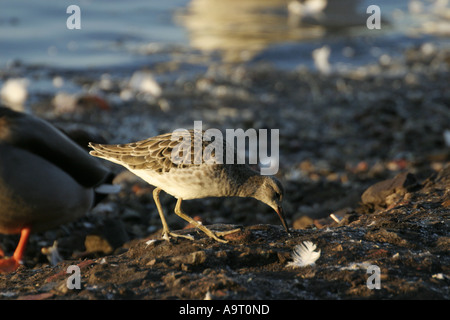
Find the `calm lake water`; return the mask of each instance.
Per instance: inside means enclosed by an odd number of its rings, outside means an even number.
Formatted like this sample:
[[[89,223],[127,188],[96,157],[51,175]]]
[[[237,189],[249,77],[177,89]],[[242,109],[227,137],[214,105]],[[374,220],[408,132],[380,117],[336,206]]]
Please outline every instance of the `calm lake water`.
[[[219,58],[228,62],[257,61],[268,60],[281,67],[291,68],[297,65],[311,63],[311,51],[325,44],[331,46],[330,62],[363,63],[386,52],[393,54],[401,47],[425,41],[447,44],[449,32],[443,37],[439,29],[445,29],[445,19],[439,14],[449,9],[450,1],[443,0],[437,1],[379,0],[373,1],[333,0],[342,4],[342,9],[328,27],[299,24],[298,15],[288,14],[288,0],[239,0],[217,1],[208,0],[134,1],[121,1],[115,0],[103,1],[1,0],[0,5],[0,68],[3,69],[15,61],[28,65],[43,65],[69,69],[134,67],[172,60],[202,61],[201,56]],[[371,3],[380,6],[382,22],[380,30],[369,30],[366,26],[366,21],[370,15],[365,11]],[[70,15],[65,11],[69,5],[78,5],[81,11],[81,30],[69,30],[65,24]]]

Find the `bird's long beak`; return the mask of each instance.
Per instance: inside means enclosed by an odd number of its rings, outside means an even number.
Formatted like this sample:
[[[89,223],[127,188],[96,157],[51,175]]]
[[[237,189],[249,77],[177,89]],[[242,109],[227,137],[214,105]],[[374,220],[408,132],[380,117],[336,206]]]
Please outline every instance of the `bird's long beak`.
[[[287,233],[290,233],[285,217],[284,212],[282,206],[278,206],[276,210],[277,213]]]

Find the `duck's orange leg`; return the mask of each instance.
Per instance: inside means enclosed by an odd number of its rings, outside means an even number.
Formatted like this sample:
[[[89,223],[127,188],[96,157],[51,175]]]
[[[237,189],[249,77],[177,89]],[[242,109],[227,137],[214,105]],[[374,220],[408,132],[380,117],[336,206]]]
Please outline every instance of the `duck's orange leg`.
[[[24,254],[25,249],[30,233],[30,228],[26,227],[21,230],[21,234],[19,242],[14,253],[12,257],[10,258],[1,259],[0,262],[0,273],[6,273],[14,271],[19,267],[21,261]]]

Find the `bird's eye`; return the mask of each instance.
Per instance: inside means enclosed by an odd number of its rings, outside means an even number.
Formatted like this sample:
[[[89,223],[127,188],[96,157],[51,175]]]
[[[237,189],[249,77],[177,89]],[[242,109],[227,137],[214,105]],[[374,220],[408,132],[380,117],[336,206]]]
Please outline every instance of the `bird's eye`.
[[[282,195],[279,193],[275,193],[276,199],[277,201],[281,201],[282,199]]]

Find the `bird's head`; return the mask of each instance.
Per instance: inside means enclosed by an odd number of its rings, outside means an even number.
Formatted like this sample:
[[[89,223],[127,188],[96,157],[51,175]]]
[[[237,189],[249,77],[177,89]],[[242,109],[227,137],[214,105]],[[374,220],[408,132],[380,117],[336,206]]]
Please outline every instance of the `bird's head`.
[[[280,181],[273,177],[269,176],[258,176],[259,184],[258,182],[258,187],[253,194],[252,197],[258,199],[272,208],[276,211],[285,229],[289,234],[289,229],[287,225],[285,217],[282,206],[282,202],[284,194],[284,190],[283,186]]]

